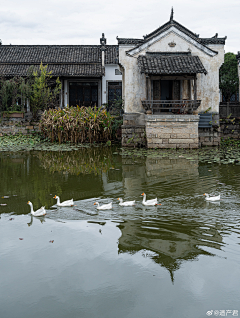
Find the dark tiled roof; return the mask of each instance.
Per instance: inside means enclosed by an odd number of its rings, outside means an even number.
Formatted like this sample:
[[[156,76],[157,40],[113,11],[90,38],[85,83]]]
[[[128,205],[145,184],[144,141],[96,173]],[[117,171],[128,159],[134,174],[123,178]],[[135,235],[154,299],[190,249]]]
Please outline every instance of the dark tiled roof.
[[[41,61],[45,64],[52,63],[101,63],[101,45],[63,45],[65,46],[57,45],[14,45],[0,45],[0,63],[10,63],[14,62],[23,63],[40,63]],[[118,61],[118,45],[106,45],[106,51],[105,64],[115,64],[116,60]]]
[[[119,49],[118,45],[106,45],[105,48],[106,48],[105,53],[105,64],[118,64],[119,58]]]
[[[138,65],[140,69],[141,73],[160,75],[181,74],[192,74],[201,73],[208,74],[198,56],[187,56],[189,55],[183,56],[184,55],[176,56],[158,56],[151,57],[140,55],[138,58]]]
[[[208,45],[209,44],[225,44],[226,37],[224,38],[215,38],[217,37],[209,38],[199,38],[199,35],[191,31],[176,21],[172,19],[149,34],[147,34],[141,42],[132,43],[130,44],[135,44],[137,48],[138,47],[142,45],[141,44],[148,41],[158,35],[166,31],[172,27],[173,26],[193,39],[204,46]],[[125,39],[121,39],[119,40],[123,40]],[[214,51],[213,51],[213,52],[217,53]]]
[[[226,37],[222,38],[201,38],[199,39],[201,44],[207,45],[210,44],[225,44]]]
[[[41,61],[44,65],[49,64],[48,69],[53,71],[52,75],[61,76],[101,76],[105,73],[102,67],[102,54],[100,45],[67,45],[63,46],[59,45],[11,45],[0,45],[0,75],[7,76],[11,76],[18,75],[23,76],[27,74],[27,70],[30,65],[40,65]],[[118,64],[118,45],[105,45],[105,64]]]
[[[118,38],[117,36],[118,44],[131,44],[135,45],[139,44],[144,43],[144,39],[140,39],[128,38]]]
[[[144,40],[146,41],[153,37],[154,37],[158,34],[163,32],[173,26],[174,26],[184,33],[188,35],[192,38],[196,40],[197,41],[199,40],[198,35],[194,33],[176,21],[175,20],[171,20],[169,21],[160,27],[149,34],[145,36],[144,35]]]
[[[236,56],[237,59],[240,60],[240,52],[239,50]]]
[[[64,76],[85,77],[98,77],[104,75],[104,68],[100,65],[102,64],[48,64],[47,71],[52,71],[52,76]],[[3,76],[26,76],[29,68],[30,64],[20,64],[17,63],[13,64],[0,64],[0,75]],[[33,65],[38,69],[39,69],[39,64],[31,64]]]

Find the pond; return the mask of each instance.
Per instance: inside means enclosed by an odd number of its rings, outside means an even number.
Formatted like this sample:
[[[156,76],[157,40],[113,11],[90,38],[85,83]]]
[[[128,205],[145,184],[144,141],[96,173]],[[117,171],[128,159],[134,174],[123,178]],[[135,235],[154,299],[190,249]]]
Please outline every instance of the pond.
[[[164,152],[123,150],[117,147],[84,147],[71,151],[34,151],[0,152],[0,256],[1,272],[0,317],[15,318],[89,317],[120,318],[159,318],[225,316],[240,316],[240,291],[239,287],[240,267],[240,165],[201,162],[196,153]],[[27,203],[30,199],[35,210],[44,205],[48,214],[44,217],[32,217]],[[160,205],[147,207],[142,205],[142,192],[150,199],[157,197]],[[74,199],[74,207],[56,207],[55,194],[62,200]],[[221,194],[221,201],[211,202],[205,201],[204,193]],[[119,207],[119,196],[125,200],[136,200],[136,205],[131,207]],[[113,202],[113,210],[96,210],[95,202],[102,204]]]

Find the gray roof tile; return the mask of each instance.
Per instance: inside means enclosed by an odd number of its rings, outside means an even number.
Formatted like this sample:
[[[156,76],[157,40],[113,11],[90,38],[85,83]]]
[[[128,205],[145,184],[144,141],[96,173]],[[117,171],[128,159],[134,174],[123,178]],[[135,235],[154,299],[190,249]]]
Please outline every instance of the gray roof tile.
[[[30,65],[40,65],[41,61],[44,65],[48,64],[48,69],[52,71],[54,76],[102,76],[104,72],[101,59],[102,59],[101,46],[99,45],[20,45],[0,45],[0,75],[7,76],[15,76],[13,75],[25,76]],[[105,64],[118,64],[118,45],[105,45]]]
[[[160,55],[158,56],[146,56],[140,55],[138,58],[138,65],[140,69],[141,73],[151,74],[152,75],[159,75],[182,74],[191,74],[202,73],[207,74],[207,72],[198,56],[181,55],[165,56]]]
[[[52,76],[61,76],[82,77],[99,77],[104,75],[104,69],[101,64],[48,64],[47,70],[48,72],[52,71]],[[34,65],[38,69],[40,64],[22,64],[16,63],[14,64],[0,64],[0,75],[6,77],[11,76],[9,77],[16,76],[26,76],[28,72],[30,65]]]

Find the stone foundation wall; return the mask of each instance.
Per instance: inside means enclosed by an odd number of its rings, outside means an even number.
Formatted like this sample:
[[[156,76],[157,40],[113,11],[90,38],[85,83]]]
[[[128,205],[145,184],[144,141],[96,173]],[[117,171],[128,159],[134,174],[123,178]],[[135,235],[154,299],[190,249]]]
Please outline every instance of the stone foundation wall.
[[[213,128],[199,128],[199,147],[208,146],[219,146],[221,137],[220,136],[220,128],[217,129]]]
[[[141,113],[127,113],[123,115],[123,124],[121,128],[122,130],[122,146],[127,147],[146,147],[146,139],[145,118],[145,114]]]
[[[229,119],[225,118],[227,119],[221,119],[220,122],[220,127],[221,131],[220,136],[224,139],[231,138],[236,139],[240,139],[240,119],[232,118],[234,119]]]
[[[145,147],[146,145],[146,140],[145,125],[143,126],[129,126],[131,125],[126,126],[122,125],[122,146],[129,147]]]
[[[30,134],[37,132],[40,132],[39,125],[39,123],[22,119],[23,118],[11,118],[9,119],[1,118],[0,123],[0,136],[6,135],[10,135],[10,134],[14,135],[20,133],[25,134],[23,135]]]
[[[199,115],[147,115],[146,120],[146,129],[147,147],[150,148],[199,148],[198,129]]]

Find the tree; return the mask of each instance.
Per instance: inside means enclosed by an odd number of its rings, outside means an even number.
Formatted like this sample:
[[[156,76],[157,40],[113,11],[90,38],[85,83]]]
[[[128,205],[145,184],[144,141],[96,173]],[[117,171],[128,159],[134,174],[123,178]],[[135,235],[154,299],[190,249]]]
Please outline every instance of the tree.
[[[229,53],[224,54],[224,62],[220,68],[219,73],[219,86],[222,91],[222,93],[226,100],[227,101],[229,102],[232,95],[235,94],[238,90],[239,85],[238,70],[238,62],[234,53]]]
[[[47,73],[47,64],[45,67],[41,62],[39,69],[40,70],[33,70],[32,89],[30,99],[31,108],[33,113],[34,118],[35,117],[38,110],[42,110],[47,109],[47,108],[56,106],[57,97],[59,96],[59,93],[61,89],[61,83],[58,77],[55,81],[51,83],[51,77],[52,79],[51,71]],[[51,87],[51,84],[55,85],[53,86],[55,87]]]

